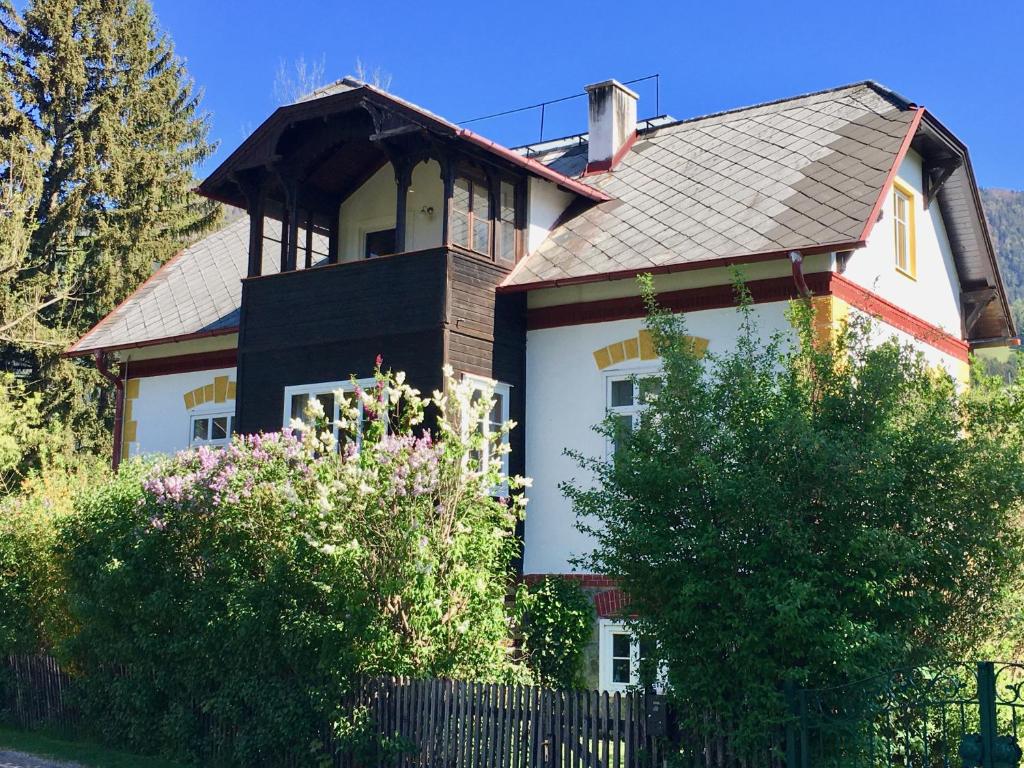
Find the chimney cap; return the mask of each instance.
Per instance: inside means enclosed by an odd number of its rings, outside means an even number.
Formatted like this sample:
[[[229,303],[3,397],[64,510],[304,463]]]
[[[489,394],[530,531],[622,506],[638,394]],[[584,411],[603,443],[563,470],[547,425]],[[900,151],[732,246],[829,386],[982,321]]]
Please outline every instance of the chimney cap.
[[[595,90],[606,88],[618,88],[633,98],[639,100],[639,94],[615,79],[610,79],[584,86],[584,92],[590,93]]]

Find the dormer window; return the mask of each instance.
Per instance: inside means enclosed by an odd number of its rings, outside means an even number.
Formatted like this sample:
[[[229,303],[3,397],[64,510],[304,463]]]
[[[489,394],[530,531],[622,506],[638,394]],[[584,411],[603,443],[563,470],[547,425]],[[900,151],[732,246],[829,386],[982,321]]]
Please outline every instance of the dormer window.
[[[486,180],[464,176],[459,176],[455,179],[453,192],[451,218],[452,242],[477,253],[489,257],[491,253],[491,211],[489,189]]]

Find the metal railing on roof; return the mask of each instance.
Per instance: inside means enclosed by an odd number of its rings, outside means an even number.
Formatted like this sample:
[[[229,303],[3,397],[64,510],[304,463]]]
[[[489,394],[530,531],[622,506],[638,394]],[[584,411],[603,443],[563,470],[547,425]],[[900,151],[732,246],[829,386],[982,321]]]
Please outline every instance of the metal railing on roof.
[[[586,96],[586,92],[579,93],[526,106],[507,110],[500,112],[472,118],[457,122],[461,125],[465,125],[534,110],[539,110],[539,138],[537,143],[544,143],[544,132],[546,108],[551,105],[568,101]],[[646,81],[655,80],[655,115],[660,115],[660,72],[650,75],[626,81],[622,85],[631,85]]]

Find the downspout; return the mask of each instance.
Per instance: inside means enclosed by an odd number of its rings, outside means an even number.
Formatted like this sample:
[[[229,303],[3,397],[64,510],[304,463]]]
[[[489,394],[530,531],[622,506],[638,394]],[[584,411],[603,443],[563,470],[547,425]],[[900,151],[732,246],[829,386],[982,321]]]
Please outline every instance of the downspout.
[[[807,285],[802,268],[803,257],[800,251],[794,250],[789,252],[789,257],[791,261],[793,279],[799,295],[806,300],[811,297],[812,293]]]
[[[95,361],[98,372],[113,386],[115,391],[115,412],[113,430],[113,446],[111,464],[113,470],[117,472],[121,459],[121,454],[123,423],[124,391],[124,381],[110,370],[110,359],[105,350],[100,350],[95,353]]]

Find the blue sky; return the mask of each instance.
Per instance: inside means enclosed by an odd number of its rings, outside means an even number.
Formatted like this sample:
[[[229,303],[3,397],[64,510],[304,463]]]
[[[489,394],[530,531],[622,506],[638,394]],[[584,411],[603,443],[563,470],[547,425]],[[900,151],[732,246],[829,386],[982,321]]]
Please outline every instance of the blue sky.
[[[361,2],[314,0],[269,1],[153,0],[157,15],[204,92],[204,105],[212,117],[212,137],[220,142],[218,154],[199,171],[204,176],[274,109],[273,83],[280,63],[324,61],[328,81],[353,71],[357,59],[392,75],[392,91],[455,121],[579,93],[585,84],[613,77],[623,81],[660,72],[661,111],[683,118],[867,79],[876,79],[929,109],[969,145],[980,184],[1024,190],[1024,2],[1013,0],[846,2],[605,2]],[[509,146],[537,140],[539,126],[537,113],[473,124],[474,129]],[[585,101],[579,98],[548,109],[545,135],[551,137],[585,130]],[[653,82],[639,83],[641,117],[655,113]]]

